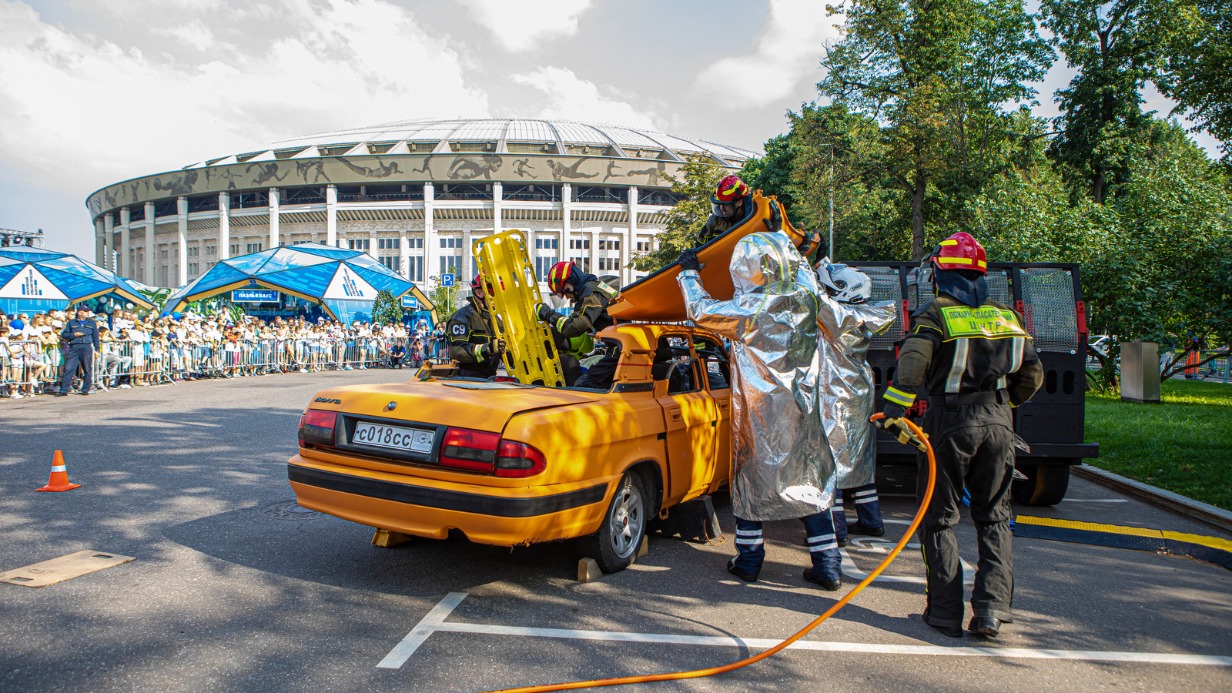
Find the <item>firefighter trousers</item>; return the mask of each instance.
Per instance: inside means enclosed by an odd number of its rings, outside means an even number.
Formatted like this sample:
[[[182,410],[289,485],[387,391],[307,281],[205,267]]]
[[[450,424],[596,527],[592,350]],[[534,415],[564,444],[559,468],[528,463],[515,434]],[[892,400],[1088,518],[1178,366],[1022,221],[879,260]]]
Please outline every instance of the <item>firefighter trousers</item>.
[[[918,533],[927,571],[927,598],[924,620],[931,625],[942,627],[961,627],[964,614],[963,593],[963,574],[957,542],[952,528],[960,519],[959,508],[965,487],[970,494],[972,518],[976,527],[978,560],[971,600],[973,615],[992,617],[1008,623],[1012,620],[1012,596],[1013,592],[1010,490],[1013,477],[1014,452],[1010,413],[1007,405],[990,403],[929,408],[924,427],[934,448],[937,470],[935,491]],[[916,497],[922,502],[927,479],[926,461],[921,455]]]

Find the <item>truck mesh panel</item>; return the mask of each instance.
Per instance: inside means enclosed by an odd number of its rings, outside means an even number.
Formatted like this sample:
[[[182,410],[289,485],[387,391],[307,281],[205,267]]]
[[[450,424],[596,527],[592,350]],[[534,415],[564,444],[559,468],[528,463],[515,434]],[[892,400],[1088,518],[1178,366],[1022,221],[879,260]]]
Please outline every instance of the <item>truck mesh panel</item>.
[[[1070,271],[1056,268],[1040,268],[1036,269],[1022,269],[1020,273],[1021,293],[1023,300],[1023,310],[1027,330],[1034,336],[1034,345],[1037,351],[1042,351],[1070,353],[1078,349],[1078,334],[1073,283],[1073,278]]]
[[[932,271],[922,273],[917,269],[913,269],[909,274],[908,284],[909,292],[909,309],[913,312],[920,306],[925,306],[931,303],[934,294],[933,290]],[[985,278],[989,288],[989,297],[993,300],[1007,306],[1013,306],[1013,299],[1007,271],[1003,269],[989,269]],[[912,274],[916,277],[915,283],[912,282]],[[917,290],[912,292],[912,287]]]
[[[901,310],[902,295],[898,269],[894,267],[863,267],[859,270],[868,275],[872,281],[873,287],[873,301],[893,301],[895,320],[885,331],[873,337],[870,348],[875,350],[880,349],[892,349],[896,342],[905,335],[905,324],[902,319]]]

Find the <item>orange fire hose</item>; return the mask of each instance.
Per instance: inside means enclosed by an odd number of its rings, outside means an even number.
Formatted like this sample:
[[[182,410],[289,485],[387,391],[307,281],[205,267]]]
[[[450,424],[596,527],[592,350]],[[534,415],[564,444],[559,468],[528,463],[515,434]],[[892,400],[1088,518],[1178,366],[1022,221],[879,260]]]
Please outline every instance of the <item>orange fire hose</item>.
[[[932,496],[935,483],[935,461],[934,452],[925,433],[914,423],[904,417],[902,421],[912,434],[911,444],[924,451],[928,462],[928,480],[925,492],[925,502],[921,503],[908,529],[885,559],[846,595],[806,626],[780,643],[760,653],[726,665],[711,668],[646,675],[601,679],[505,689],[489,693],[539,693],[544,692],[707,677],[732,671],[768,658],[787,648],[820,625],[840,610],[883,572],[907,544],[922,520]],[[869,420],[874,422],[884,418],[884,414],[876,413]]]

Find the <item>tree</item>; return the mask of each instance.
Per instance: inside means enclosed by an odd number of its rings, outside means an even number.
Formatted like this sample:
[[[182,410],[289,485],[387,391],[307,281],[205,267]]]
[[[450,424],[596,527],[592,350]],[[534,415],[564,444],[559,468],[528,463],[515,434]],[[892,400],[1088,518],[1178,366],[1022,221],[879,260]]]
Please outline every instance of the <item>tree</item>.
[[[710,215],[711,205],[710,198],[723,176],[730,173],[705,157],[695,156],[690,158],[680,168],[681,177],[667,176],[679,201],[667,214],[664,230],[657,237],[658,247],[635,256],[630,264],[639,271],[653,272],[675,261],[683,250],[698,245],[698,233]]]
[[[1142,112],[1140,91],[1144,83],[1153,76],[1159,38],[1158,25],[1151,20],[1150,4],[1156,0],[1041,0],[1041,12],[1045,25],[1053,32],[1053,43],[1077,71],[1068,88],[1057,91],[1061,114],[1055,121],[1059,133],[1050,151],[1064,165],[1066,174],[1085,188],[1096,203],[1103,205],[1111,190],[1127,181],[1135,139],[1151,119]]]
[[[795,202],[791,189],[791,163],[793,158],[790,135],[786,134],[773,137],[764,144],[765,156],[747,159],[740,173],[741,178],[754,190],[762,190],[765,194],[776,196],[779,201],[790,208]]]
[[[399,300],[395,298],[390,290],[380,290],[373,304],[372,315],[373,322],[385,325],[392,324],[401,324],[403,320],[403,309]]]
[[[1154,4],[1157,19],[1167,30],[1160,72],[1156,81],[1162,93],[1177,101],[1180,108],[1188,111],[1200,129],[1204,129],[1220,140],[1225,164],[1232,166],[1232,94],[1229,89],[1229,77],[1232,73],[1232,6],[1225,0],[1181,0],[1174,2],[1158,2]]]
[[[1033,17],[1024,12],[1019,0],[853,0],[828,10],[845,12],[844,39],[828,49],[823,62],[829,73],[818,86],[821,93],[889,126],[885,132],[888,180],[902,193],[910,210],[911,258],[923,257],[925,245],[929,195],[960,210],[952,201],[980,185],[990,169],[985,159],[1004,131],[1002,104],[1031,101],[1035,93],[1028,83],[1043,78],[1052,54],[1036,33]]]
[[[428,297],[435,307],[441,319],[446,320],[461,307],[462,297],[459,296],[459,289],[458,285],[446,287],[439,284],[439,277],[433,276],[428,279],[437,286],[428,292]]]

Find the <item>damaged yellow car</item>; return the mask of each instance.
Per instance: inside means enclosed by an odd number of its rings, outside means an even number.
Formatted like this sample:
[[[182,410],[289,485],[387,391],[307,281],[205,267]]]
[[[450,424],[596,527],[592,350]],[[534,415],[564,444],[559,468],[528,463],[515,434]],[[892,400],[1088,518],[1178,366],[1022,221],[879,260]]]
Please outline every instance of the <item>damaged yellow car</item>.
[[[711,332],[685,326],[629,323],[607,328],[596,337],[619,361],[611,389],[558,388],[459,378],[333,388],[319,392],[299,420],[299,453],[288,461],[288,477],[301,506],[375,528],[420,537],[443,539],[454,529],[476,543],[511,546],[575,538],[605,572],[616,572],[630,565],[651,521],[675,505],[714,491],[728,482],[730,453],[730,394],[728,358],[721,339]]]

